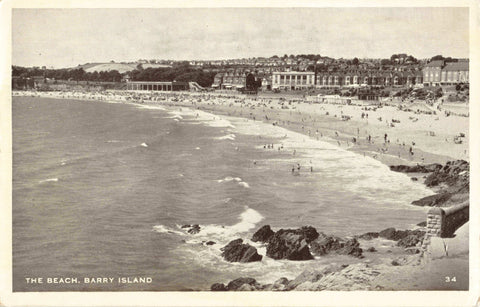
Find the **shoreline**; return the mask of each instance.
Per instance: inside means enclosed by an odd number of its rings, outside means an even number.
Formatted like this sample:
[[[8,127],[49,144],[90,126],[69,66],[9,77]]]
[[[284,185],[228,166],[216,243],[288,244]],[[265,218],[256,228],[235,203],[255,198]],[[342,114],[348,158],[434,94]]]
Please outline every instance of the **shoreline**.
[[[366,106],[342,105],[323,103],[315,103],[297,99],[293,102],[280,99],[262,98],[252,98],[222,94],[202,94],[186,92],[163,93],[159,94],[116,92],[111,91],[108,95],[95,93],[73,92],[14,92],[11,96],[31,96],[47,98],[107,101],[176,107],[186,107],[203,111],[222,116],[230,116],[254,120],[279,126],[291,131],[299,133],[311,138],[324,141],[357,154],[372,157],[388,167],[392,165],[409,165],[438,163],[443,164],[447,161],[461,159],[469,161],[468,150],[468,141],[461,144],[453,144],[453,138],[456,133],[452,133],[448,137],[452,138],[451,142],[443,142],[436,140],[437,153],[432,152],[425,148],[427,144],[418,144],[425,139],[424,131],[399,127],[380,127],[375,114],[380,108],[373,105]],[[436,119],[435,115],[415,114],[411,112],[397,111],[390,106],[385,111],[392,114],[393,118],[405,113],[419,117],[424,116],[420,120]],[[456,117],[462,124],[468,128],[468,118]],[[361,118],[357,113],[370,114],[370,119]],[[449,148],[453,147],[458,154],[454,155]],[[349,120],[342,120],[342,115],[349,116]],[[435,136],[442,134],[434,131]],[[385,119],[387,123],[392,124],[392,122]],[[401,135],[406,135],[402,140]]]

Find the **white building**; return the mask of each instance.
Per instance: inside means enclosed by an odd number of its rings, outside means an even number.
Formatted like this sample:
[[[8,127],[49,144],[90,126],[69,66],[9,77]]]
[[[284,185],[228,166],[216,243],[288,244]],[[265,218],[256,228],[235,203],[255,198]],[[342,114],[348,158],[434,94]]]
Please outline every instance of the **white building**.
[[[272,72],[272,89],[294,90],[299,89],[310,88],[315,86],[315,72]]]

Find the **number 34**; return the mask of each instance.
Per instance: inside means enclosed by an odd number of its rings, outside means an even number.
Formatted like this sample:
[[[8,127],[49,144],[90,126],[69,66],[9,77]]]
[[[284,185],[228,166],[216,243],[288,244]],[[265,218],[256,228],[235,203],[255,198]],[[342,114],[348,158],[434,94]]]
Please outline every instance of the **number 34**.
[[[447,283],[452,282],[456,282],[456,278],[455,276],[451,277],[449,276],[445,276],[445,282]]]

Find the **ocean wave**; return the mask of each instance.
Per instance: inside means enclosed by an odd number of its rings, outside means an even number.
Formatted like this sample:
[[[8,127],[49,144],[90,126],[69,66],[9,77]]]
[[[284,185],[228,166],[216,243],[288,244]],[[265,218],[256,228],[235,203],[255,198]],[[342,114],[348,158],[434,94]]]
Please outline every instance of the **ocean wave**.
[[[133,103],[133,105],[134,105],[141,109],[158,110],[167,110],[163,107],[158,105],[154,105],[144,104]]]
[[[200,231],[194,234],[189,234],[188,230],[192,228],[179,225],[174,228],[168,227],[164,225],[154,225],[153,230],[160,233],[181,235],[191,237],[185,242],[189,244],[195,244],[209,241],[213,241],[222,246],[232,240],[237,238],[241,234],[245,233],[255,228],[258,223],[265,218],[257,211],[246,206],[244,211],[239,215],[239,222],[233,225],[229,226],[215,224],[199,225]]]
[[[143,147],[148,147],[148,146],[145,142],[141,144],[139,145]]]
[[[181,116],[183,119],[183,116],[188,116],[192,117],[196,120],[206,125],[213,127],[223,127],[236,128],[230,121],[225,118],[221,116],[210,113],[203,111],[197,110],[193,110],[189,108],[182,107],[180,110],[171,111],[169,112],[175,116]]]
[[[47,179],[39,181],[39,183],[54,182],[58,182],[59,179],[57,178],[51,178]]]
[[[218,137],[217,137],[214,139],[221,140],[230,140],[234,141],[236,137],[236,135],[234,134],[229,134],[224,136]]]
[[[154,231],[161,233],[175,234],[180,235],[184,235],[187,233],[177,230],[173,229],[163,225],[155,225],[153,228]]]
[[[243,178],[238,177],[234,177],[228,176],[223,179],[215,180],[219,183],[230,182],[236,182],[240,185],[246,188],[250,188],[249,184],[246,182],[241,179]]]

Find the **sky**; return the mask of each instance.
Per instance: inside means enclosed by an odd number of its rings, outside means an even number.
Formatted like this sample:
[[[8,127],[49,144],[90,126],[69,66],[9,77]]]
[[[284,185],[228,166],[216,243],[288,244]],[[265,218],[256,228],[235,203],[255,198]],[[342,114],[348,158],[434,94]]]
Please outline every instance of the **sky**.
[[[467,58],[469,54],[469,31],[468,8],[209,8],[101,9],[12,9],[12,64],[23,66],[72,67],[85,63],[115,61],[135,61],[140,59],[208,60],[257,57],[290,54],[319,54],[335,58],[387,58],[396,53],[406,53],[420,59],[440,55]]]

